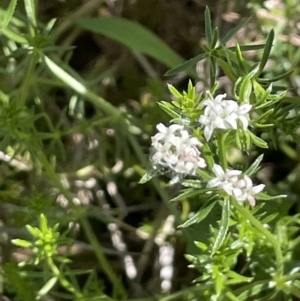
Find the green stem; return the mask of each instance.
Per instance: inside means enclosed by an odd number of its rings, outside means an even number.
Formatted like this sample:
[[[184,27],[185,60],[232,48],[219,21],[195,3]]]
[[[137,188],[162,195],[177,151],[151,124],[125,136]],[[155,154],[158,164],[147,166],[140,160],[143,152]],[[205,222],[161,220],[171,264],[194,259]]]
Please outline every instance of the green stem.
[[[81,218],[81,224],[89,241],[91,244],[98,260],[102,268],[110,280],[119,296],[116,297],[121,297],[119,298],[124,299],[127,295],[127,293],[123,285],[120,281],[116,274],[114,272],[110,264],[102,250],[102,248],[96,236],[95,235],[87,218]]]
[[[250,211],[246,209],[242,206],[235,200],[233,200],[233,203],[235,207],[244,217],[248,219],[255,228],[264,234],[269,241],[270,241],[274,248],[276,259],[276,266],[277,264],[276,274],[278,278],[282,277],[284,270],[283,271],[284,263],[283,256],[281,250],[280,244],[272,234],[252,215]]]
[[[57,278],[62,287],[63,287],[68,291],[76,296],[76,298],[80,299],[82,296],[81,292],[79,291],[68,281],[64,275],[60,270],[54,263],[52,259],[52,258],[49,257],[47,260],[47,263],[52,272]]]
[[[225,141],[226,135],[223,133],[218,133],[217,136],[218,149],[220,160],[221,165],[225,170],[228,167],[226,155]]]
[[[127,294],[125,289],[122,283],[114,272],[109,262],[104,254],[102,250],[102,246],[101,245],[94,234],[89,222],[84,216],[80,221],[83,229],[86,235],[92,246],[98,260],[100,266],[110,281],[114,286],[115,290],[121,298],[125,298]],[[73,202],[71,193],[66,189],[63,186],[61,182],[50,163],[42,152],[38,152],[38,157],[48,176],[52,182],[67,199],[71,207],[76,211],[76,206]]]

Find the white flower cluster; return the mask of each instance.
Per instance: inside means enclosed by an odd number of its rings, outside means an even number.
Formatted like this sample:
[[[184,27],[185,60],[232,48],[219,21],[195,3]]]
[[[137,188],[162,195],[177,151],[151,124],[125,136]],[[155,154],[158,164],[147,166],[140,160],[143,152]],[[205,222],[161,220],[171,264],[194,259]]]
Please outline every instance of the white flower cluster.
[[[207,166],[204,160],[201,156],[199,149],[202,145],[198,139],[194,137],[190,137],[188,131],[184,129],[184,126],[176,124],[166,127],[161,123],[156,126],[158,133],[152,137],[152,145],[155,152],[152,156],[152,161],[154,166],[160,165],[165,166],[178,173],[185,174],[189,174],[194,175],[197,168],[203,168]]]
[[[254,187],[252,181],[249,176],[245,175],[239,177],[243,171],[237,170],[228,170],[224,171],[222,167],[218,164],[214,164],[213,171],[216,177],[209,181],[207,185],[208,188],[216,187],[225,191],[228,195],[232,196],[239,202],[243,202],[248,200],[251,206],[255,206],[255,200],[254,196],[263,190],[265,186],[263,183]]]
[[[242,124],[242,126],[245,131],[248,127],[249,123],[247,114],[252,109],[252,105],[248,104],[244,104],[240,105],[235,101],[231,100],[224,100],[227,94],[222,94],[224,95],[219,95],[215,98],[208,99],[203,102],[204,107],[205,105],[204,115],[200,115],[199,121],[204,127],[204,135],[207,141],[209,141],[213,133],[214,129],[238,129],[238,119]]]

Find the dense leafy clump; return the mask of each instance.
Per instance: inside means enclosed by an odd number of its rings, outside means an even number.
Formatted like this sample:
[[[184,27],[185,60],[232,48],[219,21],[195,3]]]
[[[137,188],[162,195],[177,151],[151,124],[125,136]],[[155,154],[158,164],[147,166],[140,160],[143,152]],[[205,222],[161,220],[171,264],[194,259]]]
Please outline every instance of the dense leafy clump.
[[[300,9],[298,1],[240,1],[235,12],[219,10],[224,1],[209,4],[204,1],[157,1],[69,1],[10,0],[0,3],[0,187],[0,294],[6,300],[162,300],[208,300],[215,301],[240,300],[300,300],[299,215],[299,141],[300,126],[299,70],[300,52],[297,42],[297,27]]]

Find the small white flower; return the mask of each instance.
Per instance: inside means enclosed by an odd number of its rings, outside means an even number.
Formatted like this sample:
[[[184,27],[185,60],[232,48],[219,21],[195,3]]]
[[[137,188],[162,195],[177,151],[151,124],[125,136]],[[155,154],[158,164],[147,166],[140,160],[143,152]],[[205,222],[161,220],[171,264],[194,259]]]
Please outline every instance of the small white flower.
[[[152,156],[152,161],[155,167],[157,165],[167,166],[172,170],[178,173],[189,174],[195,174],[196,168],[205,168],[206,164],[200,153],[199,148],[203,144],[195,137],[190,137],[190,136],[187,130],[185,130],[183,126],[175,124],[167,127],[162,124],[158,124],[157,128],[159,132],[156,135],[152,137],[152,145],[155,152]]]
[[[175,138],[175,137],[174,133],[179,130],[183,130],[183,126],[175,124],[174,124],[169,127],[167,127],[163,124],[161,123],[156,126],[156,127],[159,132],[153,137],[152,138],[152,143],[155,143],[161,141],[165,141],[163,140],[169,141]]]
[[[214,174],[215,172],[216,177],[209,181],[207,187],[221,187],[227,183],[228,182],[233,182],[238,179],[238,177],[242,172],[239,170],[228,170],[228,168],[225,172],[223,169],[220,165],[216,164],[214,164],[213,169],[212,167]]]
[[[237,102],[232,100],[224,100],[227,94],[217,95],[214,99],[210,94],[211,98],[204,101],[203,104],[205,107],[204,114],[200,116],[199,121],[204,127],[204,135],[207,141],[209,141],[215,129],[238,129],[238,120],[240,120],[242,124],[243,129],[246,130],[249,124],[248,118],[248,114],[252,107],[252,105],[248,104],[244,104],[239,106]]]
[[[253,187],[253,183],[250,177],[246,175],[240,176],[243,171],[237,170],[228,170],[224,171],[222,167],[218,164],[214,164],[213,171],[216,177],[212,179],[208,182],[207,187],[210,188],[215,187],[223,190],[229,195],[234,197],[238,202],[244,202],[248,200],[251,206],[255,206],[255,195],[259,193],[264,189],[265,185],[261,184]]]

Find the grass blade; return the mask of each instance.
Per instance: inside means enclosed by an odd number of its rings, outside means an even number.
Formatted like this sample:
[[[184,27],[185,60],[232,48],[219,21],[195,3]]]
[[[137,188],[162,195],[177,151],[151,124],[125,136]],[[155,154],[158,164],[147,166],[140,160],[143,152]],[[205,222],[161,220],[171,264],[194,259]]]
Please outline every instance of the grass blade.
[[[133,51],[146,54],[169,67],[172,68],[183,62],[183,59],[162,40],[146,28],[139,24],[122,18],[112,17],[101,17],[97,18],[83,18],[75,20],[75,24],[80,27],[99,34],[122,44]]]

